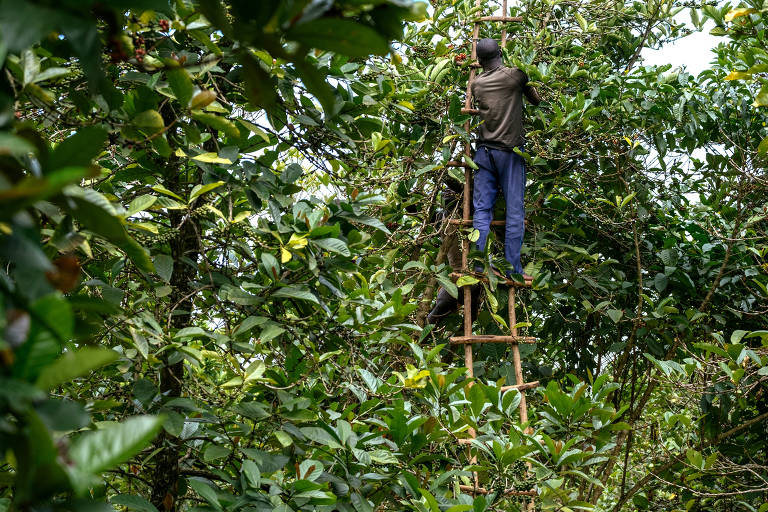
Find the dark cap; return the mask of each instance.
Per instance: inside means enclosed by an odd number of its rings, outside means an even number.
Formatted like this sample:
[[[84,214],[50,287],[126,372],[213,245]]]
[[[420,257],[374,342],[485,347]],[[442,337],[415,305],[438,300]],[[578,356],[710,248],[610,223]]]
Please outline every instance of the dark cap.
[[[500,48],[496,40],[492,38],[485,38],[478,41],[476,46],[477,58],[481,63],[489,61],[500,56]]]

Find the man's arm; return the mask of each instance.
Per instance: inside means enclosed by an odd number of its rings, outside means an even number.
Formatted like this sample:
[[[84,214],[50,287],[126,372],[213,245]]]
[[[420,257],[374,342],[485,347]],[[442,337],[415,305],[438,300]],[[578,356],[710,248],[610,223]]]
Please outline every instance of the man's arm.
[[[528,101],[534,105],[538,105],[542,100],[537,90],[533,87],[529,85],[525,85],[523,88],[523,92]]]

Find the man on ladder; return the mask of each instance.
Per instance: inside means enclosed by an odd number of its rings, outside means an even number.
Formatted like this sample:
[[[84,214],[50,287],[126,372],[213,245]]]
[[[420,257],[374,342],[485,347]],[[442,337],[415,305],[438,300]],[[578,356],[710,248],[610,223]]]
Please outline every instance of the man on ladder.
[[[484,71],[471,82],[471,90],[482,122],[479,127],[474,162],[480,168],[475,172],[473,199],[474,210],[473,227],[479,231],[477,250],[484,251],[491,224],[493,207],[499,192],[503,194],[506,203],[505,258],[512,268],[507,271],[507,278],[514,274],[522,274],[525,281],[532,281],[532,277],[523,273],[520,256],[524,232],[524,198],[526,175],[524,159],[514,151],[517,147],[522,151],[524,143],[524,131],[522,121],[523,95],[534,105],[539,105],[541,99],[536,89],[528,84],[528,76],[521,70],[515,67],[510,68],[503,64],[501,50],[494,39],[486,38],[477,42],[477,58]]]

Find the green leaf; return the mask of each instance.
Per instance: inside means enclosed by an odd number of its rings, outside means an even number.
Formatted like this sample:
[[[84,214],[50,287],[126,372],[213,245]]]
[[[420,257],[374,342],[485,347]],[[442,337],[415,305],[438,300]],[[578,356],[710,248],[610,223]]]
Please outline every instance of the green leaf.
[[[156,185],[151,188],[155,191],[182,201],[184,200],[180,197],[180,196],[166,188],[161,185]]]
[[[235,336],[243,334],[248,334],[253,328],[264,324],[268,320],[266,317],[256,316],[249,316],[238,325],[233,332]]]
[[[263,130],[254,124],[250,122],[243,119],[237,120],[247,129],[251,132],[263,139],[264,143],[270,143],[270,136]]]
[[[158,275],[162,280],[169,283],[173,273],[174,261],[172,257],[168,255],[162,254],[158,254],[153,259],[155,270]]]
[[[437,275],[436,278],[438,281],[446,290],[453,298],[458,298],[458,288],[456,284],[452,282],[450,278],[444,275]]]
[[[576,12],[574,12],[574,16],[578,23],[581,30],[583,31],[587,31],[588,25],[585,19],[580,13]]]
[[[189,75],[185,69],[181,67],[171,69],[166,72],[169,84],[174,94],[182,107],[186,108],[188,105],[193,95],[194,87]]]
[[[753,107],[768,106],[768,84],[764,84],[761,88],[757,94],[756,98],[752,104]]]
[[[84,347],[64,353],[61,357],[42,371],[38,377],[36,384],[40,389],[49,389],[68,382],[75,378],[85,375],[92,371],[116,360],[120,355],[116,352],[107,348]]]
[[[741,330],[735,330],[732,334],[730,340],[732,344],[736,344],[740,342],[749,331]]]
[[[145,194],[136,198],[132,200],[125,214],[126,217],[129,217],[147,209],[151,207],[157,200],[157,196]]]
[[[143,135],[149,137],[161,132],[165,128],[163,119],[160,113],[155,110],[149,110],[142,112],[135,116],[132,121],[132,125]],[[142,137],[135,137],[136,139],[140,139]]]
[[[457,280],[456,285],[459,288],[464,287],[462,286],[473,285],[479,283],[480,281],[476,278],[470,275],[463,275]]]
[[[196,198],[206,193],[219,187],[225,183],[222,180],[217,182],[211,183],[204,185],[199,184],[194,187],[190,193],[188,203],[190,203]]]
[[[307,287],[298,285],[290,285],[281,288],[272,294],[272,297],[278,297],[293,298],[310,301],[319,304],[319,300],[317,298]]]
[[[768,136],[764,138],[763,138],[759,145],[757,149],[759,154],[763,156],[765,156],[768,152]]]
[[[129,236],[120,219],[115,215],[115,211],[111,204],[100,194],[93,190],[70,186],[65,191],[69,201],[62,205],[79,221],[83,223],[88,229],[100,235],[126,252],[137,267],[146,272],[153,272],[154,268],[148,254],[138,243]]]
[[[356,57],[366,57],[371,54],[384,55],[389,51],[387,40],[371,28],[351,20],[335,18],[320,18],[294,27],[286,33],[287,38],[315,48],[329,50],[346,55]]]
[[[615,309],[610,309],[606,311],[606,312],[611,319],[614,323],[618,323],[620,319],[621,319],[623,315],[623,311]]]
[[[261,254],[261,260],[268,275],[270,279],[276,281],[279,279],[280,269],[280,265],[276,257],[270,253],[265,252]]]
[[[114,505],[120,505],[126,507],[127,510],[142,512],[158,512],[157,508],[144,498],[139,496],[124,494],[120,494],[110,499],[110,503]]]
[[[217,510],[223,510],[218,499],[217,492],[207,483],[196,478],[192,478],[188,480],[190,486],[204,499]]]
[[[121,423],[112,425],[99,430],[85,433],[75,440],[69,448],[68,455],[75,467],[70,470],[83,475],[97,475],[127,460],[146,446],[155,436],[160,429],[163,421],[162,417],[146,416],[136,416],[126,420]],[[76,482],[80,483],[79,487],[83,490],[82,485],[88,483],[77,477]]]
[[[312,240],[313,243],[331,252],[335,252],[344,256],[349,257],[351,253],[346,243],[341,240],[334,238],[327,238],[323,239],[316,239]]]
[[[66,167],[86,167],[91,164],[92,159],[103,151],[103,147],[108,135],[106,130],[97,126],[92,126],[83,128],[57,145],[50,155],[47,166],[49,170],[54,170]]]
[[[223,117],[212,114],[202,113],[195,113],[191,115],[193,119],[223,133],[232,138],[239,139],[240,137],[240,131],[234,123]]]
[[[302,427],[300,432],[312,441],[330,448],[334,450],[343,449],[342,445],[327,431],[320,427]]]
[[[189,326],[191,327],[186,327],[179,330],[174,336],[174,338],[190,337],[201,336],[209,336],[209,334],[203,329],[199,327],[193,326]]]
[[[211,445],[206,448],[203,454],[203,461],[209,462],[224,458],[230,455],[231,451],[230,449],[223,446],[215,445]]]

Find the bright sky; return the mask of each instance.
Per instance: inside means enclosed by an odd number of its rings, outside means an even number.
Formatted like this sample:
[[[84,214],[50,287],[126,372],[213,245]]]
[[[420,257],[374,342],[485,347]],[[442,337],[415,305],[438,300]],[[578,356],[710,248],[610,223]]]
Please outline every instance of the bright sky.
[[[684,66],[690,74],[697,75],[702,71],[710,68],[710,62],[715,58],[711,49],[717,46],[724,38],[710,35],[709,31],[714,25],[708,22],[701,32],[696,32],[673,43],[668,43],[662,50],[643,50],[642,55],[645,65],[656,65],[671,64],[675,67]],[[690,23],[690,13],[686,10],[677,15],[678,21]]]

